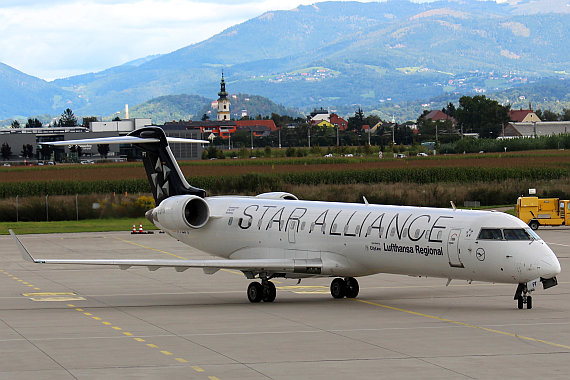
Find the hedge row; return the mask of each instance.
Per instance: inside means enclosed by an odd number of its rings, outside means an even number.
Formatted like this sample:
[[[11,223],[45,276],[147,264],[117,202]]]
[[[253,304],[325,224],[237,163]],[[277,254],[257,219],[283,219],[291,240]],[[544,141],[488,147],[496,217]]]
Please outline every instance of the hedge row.
[[[503,181],[508,179],[521,180],[552,180],[570,176],[570,169],[566,168],[456,168],[438,167],[434,168],[380,169],[344,171],[314,172],[305,172],[278,174],[249,174],[234,176],[189,177],[188,181],[193,185],[205,189],[211,194],[253,193],[281,189],[284,184],[299,185],[374,183],[395,183],[399,182],[418,183],[468,183],[494,181]],[[149,193],[151,189],[146,179],[132,179],[130,180],[96,181],[54,181],[34,182],[0,183],[0,198],[19,196],[89,194],[94,193],[115,193],[120,194],[129,193]]]

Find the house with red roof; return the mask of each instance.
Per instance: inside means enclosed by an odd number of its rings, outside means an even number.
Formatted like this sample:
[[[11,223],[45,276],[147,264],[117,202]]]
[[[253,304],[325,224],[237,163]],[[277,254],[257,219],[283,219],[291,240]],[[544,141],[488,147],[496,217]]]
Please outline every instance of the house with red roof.
[[[432,110],[424,116],[425,119],[429,119],[433,121],[442,121],[451,120],[453,125],[457,123],[456,119],[448,115],[442,111],[440,110]]]
[[[536,115],[532,109],[528,109],[524,110],[522,108],[518,110],[510,110],[509,113],[509,117],[511,121],[516,122],[541,122],[541,119]]]
[[[236,124],[238,129],[242,128],[257,127],[265,127],[271,131],[274,131],[279,130],[272,119],[267,119],[269,120],[239,120],[235,121]]]

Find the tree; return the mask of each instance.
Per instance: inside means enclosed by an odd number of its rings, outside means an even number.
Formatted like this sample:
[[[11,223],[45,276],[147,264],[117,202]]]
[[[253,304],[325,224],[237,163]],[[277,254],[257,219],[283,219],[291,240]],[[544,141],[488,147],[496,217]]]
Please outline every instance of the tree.
[[[81,146],[77,145],[72,145],[69,149],[72,154],[72,157],[76,159],[78,159],[80,158],[82,154],[82,150]]]
[[[21,127],[20,123],[16,120],[15,120],[11,123],[11,127],[15,129],[17,129],[21,128]]]
[[[40,128],[43,126],[41,122],[36,118],[33,119],[29,117],[26,123],[25,128]]]
[[[100,155],[105,159],[106,159],[110,150],[109,144],[97,144],[97,150]]]
[[[201,118],[202,121],[206,121],[210,119],[209,115],[206,113],[204,113]]]
[[[361,108],[359,107],[355,113],[355,115],[347,120],[348,125],[347,129],[352,131],[356,131],[359,132],[364,124],[364,114]]]
[[[92,117],[84,117],[82,121],[82,127],[89,129],[90,125],[90,122],[97,122],[98,120],[98,118],[94,116],[90,116]]]
[[[502,106],[497,101],[486,98],[484,95],[478,95],[473,97],[467,96],[460,97],[459,106],[456,110],[455,117],[464,134],[465,132],[478,133],[481,138],[496,138],[502,129],[502,125],[509,121],[508,113],[511,106]]]
[[[570,121],[570,109],[564,108],[562,114],[562,120],[565,121]]]
[[[121,121],[120,117],[116,116],[118,117],[113,118],[112,122],[113,121]]]
[[[21,156],[24,158],[33,158],[33,146],[30,144],[24,144],[22,147]]]
[[[543,121],[556,121],[560,120],[560,116],[554,112],[550,110],[546,110],[544,111],[543,111],[541,119]]]
[[[449,116],[451,117],[455,117],[456,109],[453,103],[449,102],[446,107],[443,108],[442,111],[443,112]]]
[[[0,151],[1,157],[2,155],[3,160],[9,160],[12,154],[12,152],[11,148],[8,143],[4,142],[1,147]]]
[[[40,153],[43,160],[46,160],[51,158],[51,156],[53,149],[51,145],[43,144],[41,146]]]
[[[72,110],[68,108],[61,114],[61,116],[59,122],[60,126],[63,127],[76,127],[78,124],[77,119]]]

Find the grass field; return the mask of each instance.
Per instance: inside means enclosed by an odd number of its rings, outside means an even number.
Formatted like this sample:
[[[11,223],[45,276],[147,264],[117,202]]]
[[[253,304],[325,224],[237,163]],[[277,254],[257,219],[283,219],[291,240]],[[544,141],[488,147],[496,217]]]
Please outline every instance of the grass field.
[[[326,158],[322,157],[223,160],[205,161],[185,161],[179,163],[184,175],[201,177],[252,174],[282,174],[304,172],[319,172],[355,170],[446,167],[513,168],[570,168],[570,150],[514,152],[499,154],[442,155],[433,157],[413,157],[405,159],[358,157],[351,158],[343,157]],[[141,162],[94,165],[64,165],[32,167],[0,167],[0,182],[76,181],[120,180],[133,179],[147,179]]]
[[[123,219],[94,219],[74,221],[33,222],[0,222],[0,235],[5,235],[9,234],[8,230],[11,229],[17,234],[31,234],[54,233],[94,232],[117,231],[125,231],[126,233],[131,231],[134,223],[138,231],[139,223],[143,223],[144,230],[156,230],[156,227],[145,219],[139,219],[135,220],[131,218]]]

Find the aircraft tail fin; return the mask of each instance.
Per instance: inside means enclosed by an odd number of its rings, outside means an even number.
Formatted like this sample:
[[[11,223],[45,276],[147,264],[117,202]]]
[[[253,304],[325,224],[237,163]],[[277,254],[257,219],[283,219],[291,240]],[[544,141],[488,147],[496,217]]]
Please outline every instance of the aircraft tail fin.
[[[146,173],[151,186],[154,198],[157,206],[165,199],[171,196],[178,195],[194,195],[204,198],[206,194],[205,190],[191,186],[186,180],[168,144],[168,141],[178,141],[177,139],[167,138],[163,130],[158,127],[145,127],[136,130],[128,134],[128,136],[137,137],[148,141],[155,140],[160,140],[157,142],[144,142],[138,143],[135,141],[132,143],[143,151],[142,158]]]

